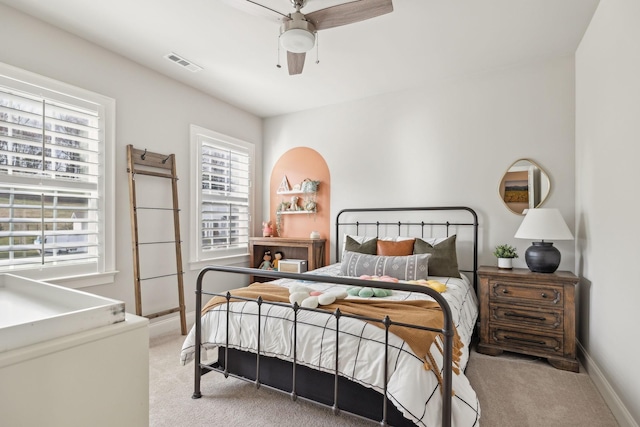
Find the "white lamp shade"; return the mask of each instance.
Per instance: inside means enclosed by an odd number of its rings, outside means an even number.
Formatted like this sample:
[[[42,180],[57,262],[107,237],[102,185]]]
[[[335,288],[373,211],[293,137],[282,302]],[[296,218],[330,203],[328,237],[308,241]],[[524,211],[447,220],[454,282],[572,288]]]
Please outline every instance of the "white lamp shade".
[[[281,46],[287,51],[295,53],[303,53],[312,49],[315,44],[315,35],[311,32],[305,29],[293,28],[281,33],[280,40]]]
[[[548,208],[536,208],[528,210],[521,224],[514,237],[522,239],[539,240],[572,240],[573,236],[558,209]]]

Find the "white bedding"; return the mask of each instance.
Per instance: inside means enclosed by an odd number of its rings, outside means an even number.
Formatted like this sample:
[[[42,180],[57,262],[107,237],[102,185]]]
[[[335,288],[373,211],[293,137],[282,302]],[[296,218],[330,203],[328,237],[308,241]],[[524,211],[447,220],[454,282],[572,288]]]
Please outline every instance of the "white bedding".
[[[401,412],[419,426],[441,426],[441,396],[439,383],[434,373],[424,368],[423,364],[403,340],[389,333],[388,382],[387,396]],[[340,321],[339,371],[342,376],[383,393],[384,363],[384,329],[359,320],[342,317]],[[334,315],[301,310],[298,315],[297,349],[296,354],[298,363],[333,374],[335,366],[335,319]],[[450,305],[455,326],[464,345],[460,366],[463,371],[468,361],[468,347],[478,313],[476,295],[465,275],[462,279],[438,277],[429,277],[447,284],[447,291],[442,294]],[[261,337],[261,354],[292,361],[293,309],[264,304],[262,308]],[[229,347],[255,351],[257,338],[257,304],[252,302],[236,302],[231,304]],[[480,409],[476,394],[462,371],[459,375],[453,374],[452,426],[479,426]],[[214,348],[226,342],[226,306],[222,305],[206,313],[202,320],[202,332],[203,350]],[[193,328],[184,341],[181,353],[181,363],[186,364],[194,358],[195,332]],[[425,294],[394,291],[389,300],[431,299]],[[349,287],[333,284],[304,282],[304,286],[322,291]],[[312,271],[308,274],[339,275],[340,263]],[[431,352],[438,365],[442,366],[442,356],[434,344]],[[274,283],[288,288],[297,282],[287,279],[280,279]]]

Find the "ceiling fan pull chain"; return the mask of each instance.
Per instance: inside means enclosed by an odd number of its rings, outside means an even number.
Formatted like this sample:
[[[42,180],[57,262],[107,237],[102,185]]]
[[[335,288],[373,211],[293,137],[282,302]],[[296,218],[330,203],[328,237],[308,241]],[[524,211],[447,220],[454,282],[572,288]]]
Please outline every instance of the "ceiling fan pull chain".
[[[319,64],[319,35],[320,34],[316,33],[316,64]]]
[[[279,38],[278,36],[277,46],[278,44],[277,55],[277,63],[276,67],[278,68],[281,68],[280,61],[280,43]]]

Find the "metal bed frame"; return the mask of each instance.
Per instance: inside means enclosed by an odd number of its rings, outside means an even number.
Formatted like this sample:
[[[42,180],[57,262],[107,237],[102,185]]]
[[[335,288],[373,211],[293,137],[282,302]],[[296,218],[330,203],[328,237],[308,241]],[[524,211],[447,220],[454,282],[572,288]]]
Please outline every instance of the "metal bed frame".
[[[420,329],[441,333],[443,337],[442,407],[442,427],[451,427],[452,395],[452,353],[454,329],[450,307],[444,298],[437,292],[428,287],[400,283],[376,282],[376,287],[388,289],[422,293],[430,296],[442,307],[443,317],[443,328],[432,328],[393,322],[387,315],[383,320],[341,313],[338,308],[332,313],[336,320],[335,338],[336,342],[335,366],[332,384],[332,403],[323,403],[322,399],[306,396],[300,392],[296,379],[298,373],[308,369],[297,361],[297,317],[301,310],[329,312],[325,310],[305,308],[295,304],[272,302],[234,296],[229,292],[222,294],[203,291],[203,279],[211,271],[259,276],[274,279],[280,278],[357,286],[370,286],[372,282],[356,278],[310,274],[290,273],[249,268],[211,265],[202,269],[197,279],[196,294],[196,307],[202,307],[203,295],[226,297],[226,319],[228,325],[229,317],[229,303],[231,299],[255,302],[258,306],[258,347],[256,353],[248,353],[255,359],[252,363],[255,368],[251,374],[246,372],[239,374],[230,371],[229,367],[231,363],[230,350],[235,358],[238,353],[246,353],[229,348],[229,332],[227,327],[226,345],[219,349],[219,362],[210,365],[202,363],[201,344],[201,311],[196,309],[195,330],[194,391],[192,398],[196,399],[202,397],[201,388],[201,376],[210,371],[216,371],[255,384],[256,388],[263,386],[282,393],[289,394],[293,401],[299,398],[322,406],[331,408],[336,415],[342,411],[363,419],[362,414],[339,406],[339,392],[345,381],[338,373],[339,348],[338,344],[340,331],[339,322],[341,317],[349,317],[371,322],[381,323],[385,331],[385,360],[387,359],[389,328],[393,325]],[[374,226],[377,234],[383,226],[398,226],[398,236],[403,227],[420,227],[424,238],[424,228],[428,226],[445,226],[447,238],[451,226],[473,226],[473,270],[459,270],[472,273],[474,290],[476,285],[478,234],[477,214],[469,207],[416,207],[414,208],[392,208],[346,209],[339,212],[336,218],[336,260],[340,251],[340,228],[351,226],[358,231],[362,227]],[[294,313],[293,340],[293,360],[287,363],[291,370],[291,384],[289,390],[283,389],[282,385],[270,385],[268,380],[263,381],[264,374],[261,370],[262,360],[271,358],[260,355],[261,308],[266,304],[292,308]],[[379,222],[340,222],[340,216],[356,213],[409,212],[420,212],[422,211],[466,211],[472,216],[473,222]],[[382,394],[382,419],[378,422],[382,426],[388,426],[387,367],[385,363],[384,388]],[[403,419],[412,425],[409,420]]]

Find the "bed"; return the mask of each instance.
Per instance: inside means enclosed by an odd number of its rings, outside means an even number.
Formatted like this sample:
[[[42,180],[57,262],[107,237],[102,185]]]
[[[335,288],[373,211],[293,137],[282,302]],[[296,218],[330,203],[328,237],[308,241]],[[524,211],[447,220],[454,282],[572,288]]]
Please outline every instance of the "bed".
[[[405,426],[473,426],[479,424],[480,408],[476,395],[464,374],[478,312],[475,290],[477,263],[478,233],[477,215],[469,207],[418,207],[405,208],[345,209],[336,216],[335,258],[341,261],[305,274],[279,272],[227,266],[208,266],[201,271],[197,282],[196,305],[202,307],[203,297],[210,300],[184,341],[180,359],[184,365],[194,359],[194,398],[201,397],[200,385],[204,373],[216,371],[287,393],[294,399],[306,399],[332,408],[335,413],[346,412],[386,425]],[[260,276],[272,280],[222,294],[202,291],[205,276],[213,271]],[[316,307],[291,302],[285,297],[300,288],[326,295],[352,293],[344,299]],[[357,289],[393,290],[390,296],[359,296]],[[441,293],[424,284],[426,279],[445,285],[447,291]],[[214,353],[213,361],[203,362],[203,354]],[[385,277],[393,281],[368,280]]]

